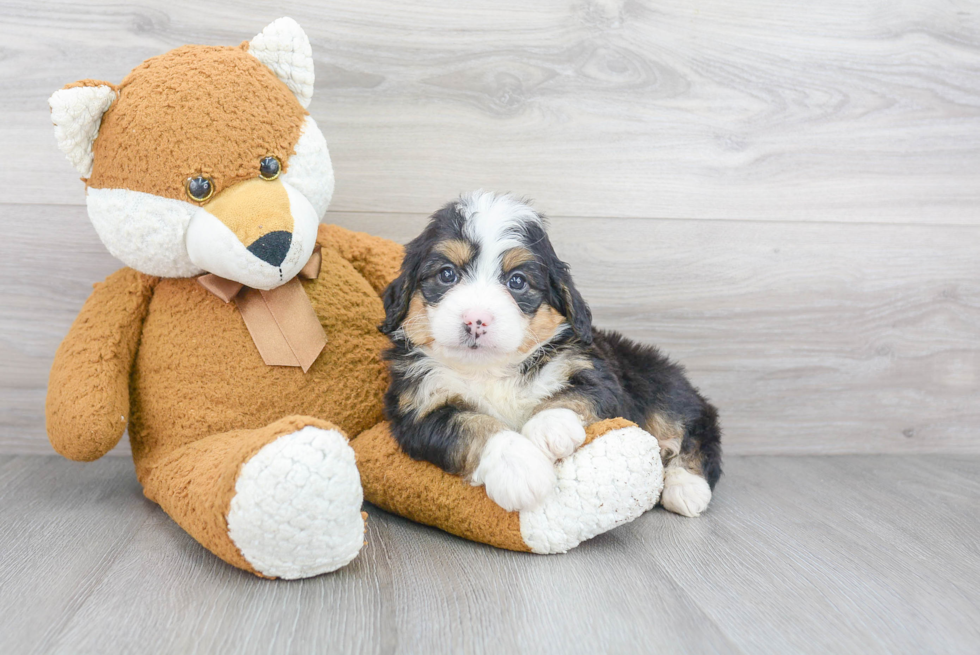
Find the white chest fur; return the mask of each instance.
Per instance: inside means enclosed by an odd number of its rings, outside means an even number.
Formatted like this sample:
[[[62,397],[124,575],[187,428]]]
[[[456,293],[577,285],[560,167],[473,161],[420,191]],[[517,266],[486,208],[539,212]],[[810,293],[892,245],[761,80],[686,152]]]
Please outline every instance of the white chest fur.
[[[458,397],[481,412],[499,419],[511,429],[519,430],[532,415],[538,405],[568,386],[570,373],[573,368],[578,368],[568,357],[560,356],[544,365],[534,376],[525,377],[520,375],[518,366],[488,369],[459,369],[430,358],[416,366],[425,365],[424,379],[415,390],[417,405],[432,408]]]

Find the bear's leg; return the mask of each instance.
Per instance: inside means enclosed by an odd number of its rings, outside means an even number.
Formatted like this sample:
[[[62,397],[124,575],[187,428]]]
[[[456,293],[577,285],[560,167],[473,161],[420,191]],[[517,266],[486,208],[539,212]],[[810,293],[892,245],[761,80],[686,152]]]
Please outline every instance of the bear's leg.
[[[656,505],[663,487],[663,470],[657,438],[624,418],[601,421],[585,427],[585,445],[556,464],[556,488],[536,509],[509,513],[488,497],[483,487],[476,487],[430,463],[411,459],[399,446],[385,422],[356,436],[351,443],[356,453],[365,495],[368,501],[385,510],[472,540],[511,550],[543,554],[565,552],[586,540],[633,520]]]
[[[213,435],[183,446],[151,462],[137,460],[137,469],[147,497],[160,505],[183,528],[209,550],[232,565],[266,577],[304,578],[335,570],[352,561],[364,543],[364,524],[361,513],[362,490],[353,452],[342,432],[327,422],[308,417],[291,416],[259,429],[234,431]]]

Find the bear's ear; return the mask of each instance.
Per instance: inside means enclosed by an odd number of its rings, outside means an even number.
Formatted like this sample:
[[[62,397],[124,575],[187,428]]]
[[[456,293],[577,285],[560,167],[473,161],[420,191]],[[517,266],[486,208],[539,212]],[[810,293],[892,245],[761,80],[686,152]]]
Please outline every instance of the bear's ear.
[[[103,115],[117,97],[114,87],[107,83],[87,80],[66,87],[55,92],[48,100],[55,129],[55,134],[59,148],[83,177],[90,177],[93,164],[92,144],[97,136]]]
[[[254,56],[271,69],[282,82],[295,94],[301,105],[305,108],[310,104],[314,86],[314,69],[311,46],[308,38],[297,22],[290,18],[284,17],[276,20],[270,24],[248,44],[248,52]]]

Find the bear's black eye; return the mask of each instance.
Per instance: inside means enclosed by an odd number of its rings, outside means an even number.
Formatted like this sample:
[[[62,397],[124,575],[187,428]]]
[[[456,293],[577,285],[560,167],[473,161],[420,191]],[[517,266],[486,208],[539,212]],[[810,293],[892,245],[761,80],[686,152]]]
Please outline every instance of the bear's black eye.
[[[457,281],[457,275],[455,271],[452,267],[446,266],[439,271],[439,280],[445,284],[451,284]]]
[[[523,275],[518,273],[511,276],[508,282],[508,287],[512,290],[517,291],[521,291],[526,288],[528,283],[526,279]]]
[[[209,199],[212,195],[214,191],[214,186],[210,179],[202,176],[188,178],[185,184],[185,189],[188,197],[197,202],[203,202]]]
[[[269,181],[274,180],[279,176],[281,168],[280,163],[276,157],[268,156],[261,160],[260,165],[260,176],[261,178]]]

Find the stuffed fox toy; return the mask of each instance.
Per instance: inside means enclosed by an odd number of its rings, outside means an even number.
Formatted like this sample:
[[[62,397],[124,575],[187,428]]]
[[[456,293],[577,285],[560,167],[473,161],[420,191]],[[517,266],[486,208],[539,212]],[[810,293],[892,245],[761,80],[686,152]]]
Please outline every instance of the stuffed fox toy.
[[[334,178],[326,140],[307,110],[313,91],[313,58],[308,38],[294,21],[284,17],[238,47],[184,46],[145,61],[118,85],[94,80],[77,81],[52,95],[50,104],[58,145],[84,179],[89,217],[107,249],[127,266],[97,285],[56,353],[50,376],[46,412],[48,435],[56,451],[73,460],[92,461],[112,450],[128,427],[137,476],[145,493],[206,548],[230,564],[264,577],[302,578],[334,570],[353,560],[364,543],[363,500],[473,539],[520,551],[563,551],[654,506],[661,487],[655,438],[624,422],[595,427],[593,436],[606,434],[565,461],[568,472],[549,509],[523,516],[496,508],[482,492],[400,453],[383,422],[382,399],[389,382],[382,354],[389,341],[376,329],[385,316],[379,294],[397,274],[403,254],[399,244],[320,223],[333,193]],[[580,501],[588,485],[603,488],[593,507]],[[628,464],[638,452],[646,465]]]

